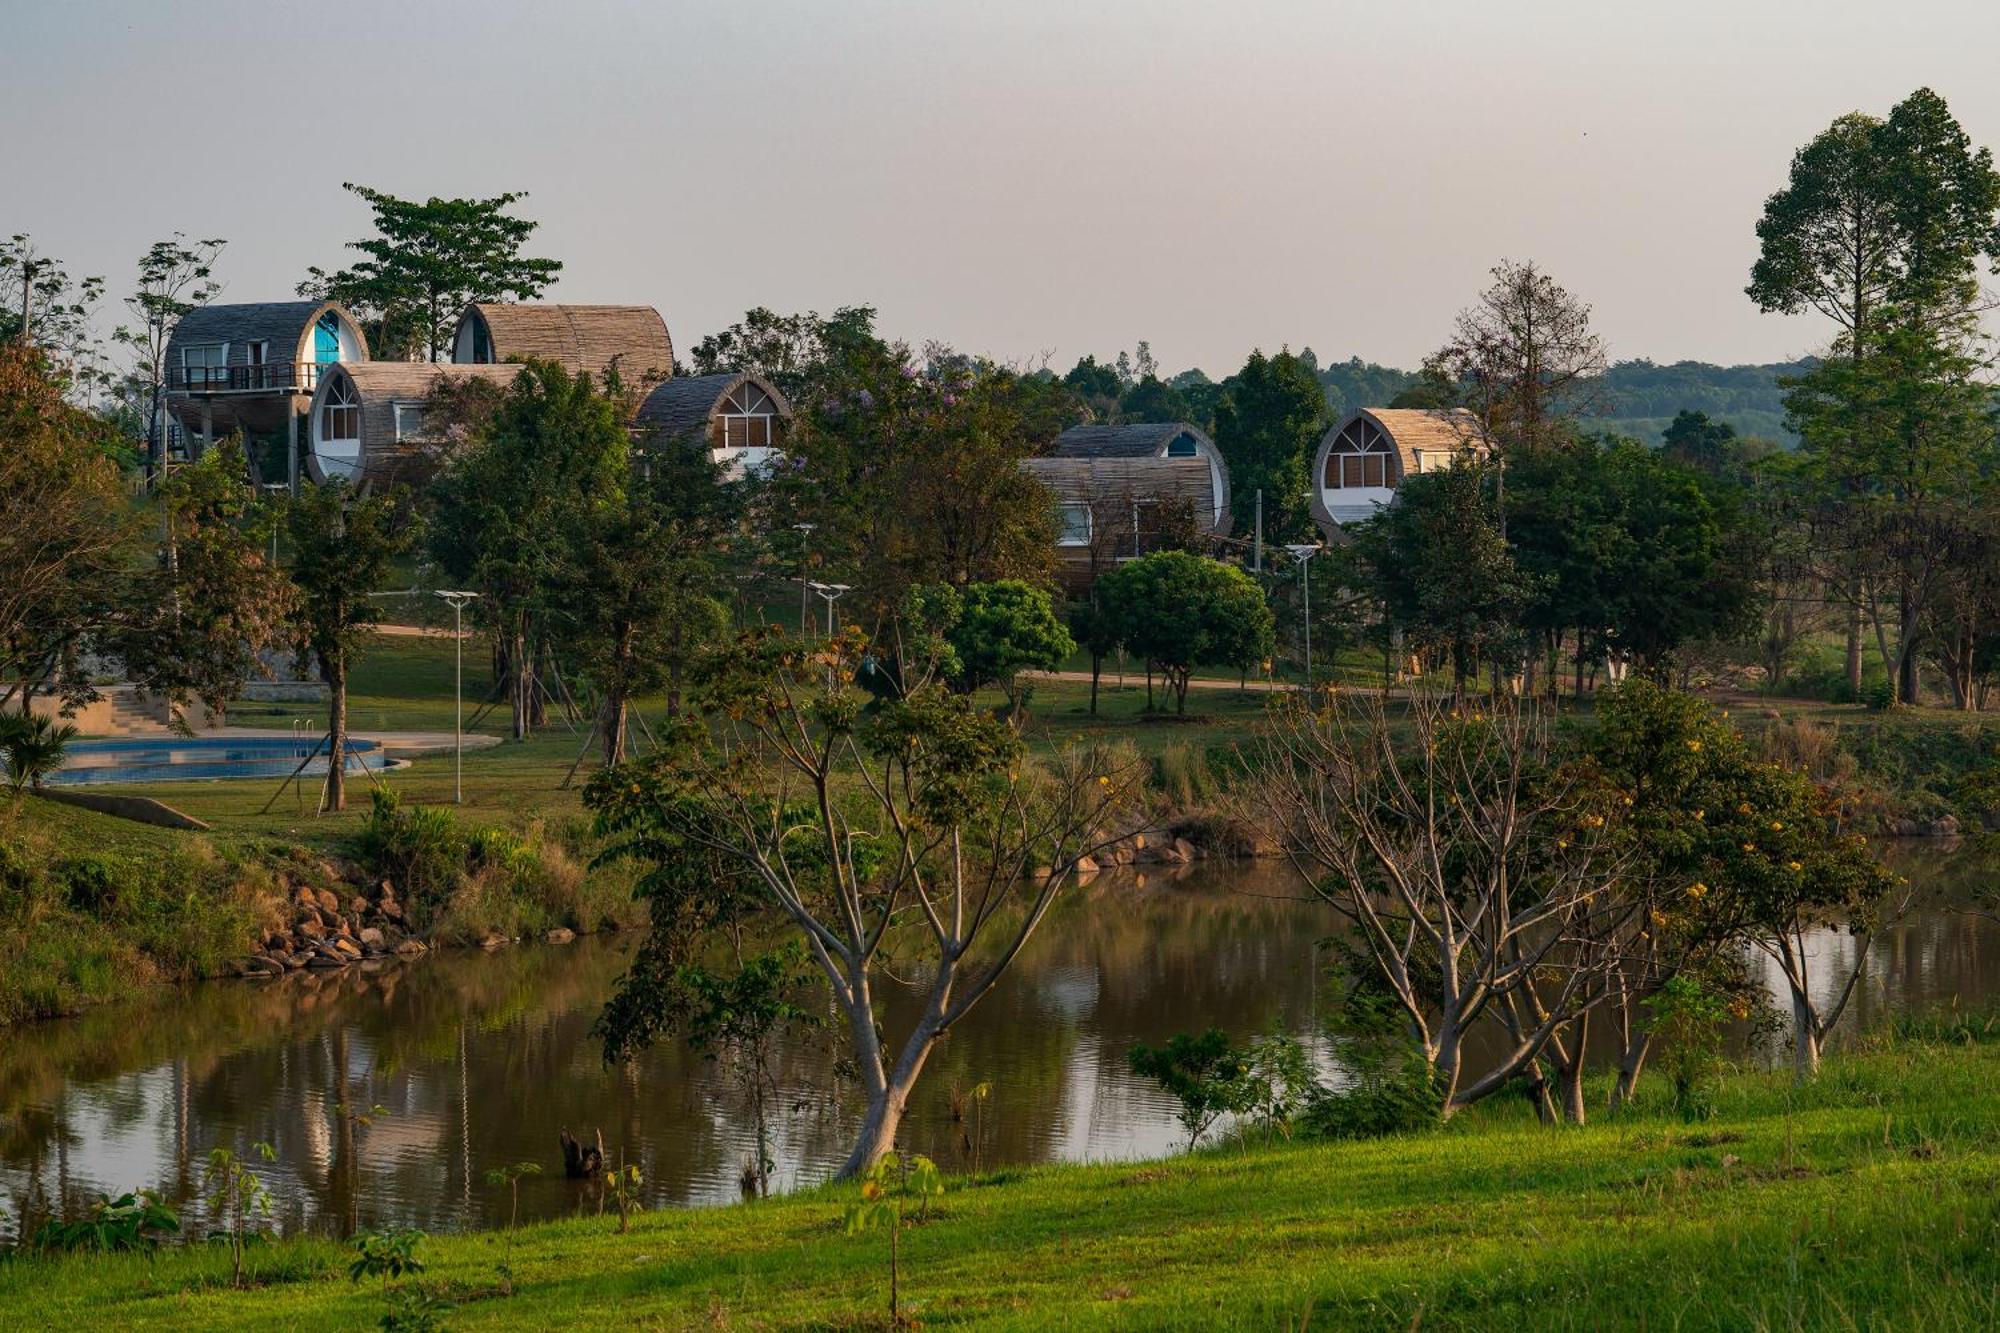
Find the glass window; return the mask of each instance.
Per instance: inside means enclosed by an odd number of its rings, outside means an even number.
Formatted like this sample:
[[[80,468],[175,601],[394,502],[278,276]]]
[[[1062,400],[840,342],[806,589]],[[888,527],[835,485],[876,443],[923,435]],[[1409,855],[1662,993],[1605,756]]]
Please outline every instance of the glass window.
[[[197,389],[227,386],[227,343],[207,343],[183,346],[180,352],[183,383],[188,389]]]
[[[361,410],[351,385],[343,379],[332,388],[321,408],[320,437],[322,441],[357,441],[360,436]]]
[[[423,404],[397,403],[394,408],[395,436],[398,441],[421,440],[425,438],[424,427]]]
[[[1329,453],[1325,470],[1324,483],[1325,489],[1372,488],[1387,488],[1390,483],[1387,436],[1372,422],[1364,418],[1351,424],[1337,437]]]
[[[1169,445],[1166,456],[1177,458],[1194,457],[1198,455],[1198,445],[1194,438],[1186,433],[1176,437]]]
[[[1061,523],[1061,532],[1058,538],[1058,546],[1088,546],[1092,536],[1091,510],[1086,503],[1065,503],[1060,507]]]

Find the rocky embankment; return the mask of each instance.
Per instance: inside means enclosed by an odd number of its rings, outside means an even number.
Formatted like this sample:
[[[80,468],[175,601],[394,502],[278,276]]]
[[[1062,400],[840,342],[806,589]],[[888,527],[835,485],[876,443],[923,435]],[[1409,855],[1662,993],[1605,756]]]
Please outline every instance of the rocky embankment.
[[[339,970],[371,958],[424,953],[429,946],[407,928],[406,912],[390,881],[384,880],[367,892],[343,897],[332,889],[301,885],[293,891],[289,907],[291,925],[265,931],[258,950],[238,965],[240,974],[274,976],[302,969]]]

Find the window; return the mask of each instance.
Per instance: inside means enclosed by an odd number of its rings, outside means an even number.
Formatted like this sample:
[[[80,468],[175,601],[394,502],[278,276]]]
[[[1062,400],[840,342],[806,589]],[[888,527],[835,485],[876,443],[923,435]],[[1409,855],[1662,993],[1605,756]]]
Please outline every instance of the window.
[[[247,363],[252,366],[262,366],[268,363],[268,343],[262,339],[247,343]]]
[[[1389,439],[1374,422],[1363,416],[1346,427],[1335,440],[1328,454],[1323,482],[1324,489],[1382,489],[1390,486]]]
[[[228,343],[206,343],[183,346],[180,351],[183,385],[191,390],[215,387],[226,387]]]
[[[351,381],[341,376],[330,388],[320,410],[319,439],[323,442],[352,442],[360,439],[361,409]]]
[[[1198,456],[1198,444],[1192,435],[1183,433],[1172,440],[1168,447],[1166,456],[1172,458],[1189,458]]]
[[[1090,545],[1093,533],[1092,515],[1089,505],[1082,503],[1065,503],[1060,506],[1061,531],[1057,541],[1058,546],[1082,547]]]
[[[730,449],[752,448],[769,449],[778,447],[777,406],[768,393],[754,383],[745,382],[728,394],[716,410],[716,440],[719,447]]]
[[[400,442],[424,439],[424,409],[422,403],[409,403],[397,402],[393,407],[395,439]]]

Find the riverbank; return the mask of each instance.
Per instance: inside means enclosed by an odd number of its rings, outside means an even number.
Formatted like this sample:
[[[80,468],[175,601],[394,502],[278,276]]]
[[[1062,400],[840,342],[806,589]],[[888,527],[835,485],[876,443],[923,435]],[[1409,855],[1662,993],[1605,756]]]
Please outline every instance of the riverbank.
[[[900,1237],[902,1294],[924,1324],[1008,1328],[1642,1327],[1673,1311],[1680,1327],[1989,1327],[2000,1314],[2000,1055],[1976,1028],[1882,1041],[1830,1060],[1819,1081],[1797,1089],[1781,1074],[1733,1073],[1717,1091],[1715,1119],[1688,1125],[1668,1111],[1656,1079],[1634,1111],[1579,1130],[1539,1127],[1517,1103],[1477,1107],[1440,1131],[1359,1143],[1230,1145],[1151,1163],[1041,1168],[951,1179],[931,1219]],[[832,1185],[790,1197],[713,1209],[642,1214],[622,1236],[612,1215],[423,1241],[424,1285],[452,1305],[450,1328],[877,1327],[886,1321],[888,1239],[879,1230],[850,1237],[841,1222],[855,1188]],[[228,1256],[218,1245],[164,1250],[155,1257],[19,1259],[0,1265],[0,1307],[16,1327],[352,1328],[372,1324],[385,1306],[375,1285],[346,1280],[347,1247],[306,1239],[251,1248],[246,1261],[252,1290],[228,1291]]]

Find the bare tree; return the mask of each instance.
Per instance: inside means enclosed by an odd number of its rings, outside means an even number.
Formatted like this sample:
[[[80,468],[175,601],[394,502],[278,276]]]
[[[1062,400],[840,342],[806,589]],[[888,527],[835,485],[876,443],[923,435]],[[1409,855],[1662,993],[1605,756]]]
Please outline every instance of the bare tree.
[[[1539,1081],[1537,1061],[1552,1056],[1560,1068],[1579,1069],[1588,1016],[1617,994],[1618,962],[1638,906],[1618,891],[1628,858],[1612,836],[1616,807],[1584,773],[1560,762],[1550,720],[1536,708],[1503,700],[1490,711],[1459,711],[1443,699],[1419,696],[1410,702],[1408,727],[1393,726],[1381,703],[1335,694],[1322,710],[1294,702],[1277,713],[1263,738],[1264,779],[1253,797],[1309,888],[1351,926],[1432,1070],[1446,1115],[1493,1093],[1518,1075]],[[1482,1023],[1505,1034],[1496,1056],[1480,1070],[1467,1068],[1467,1044]],[[1580,1082],[1569,1079],[1564,1108],[1581,1116]]]
[[[709,671],[696,693],[715,731],[685,718],[659,761],[604,773],[592,784],[590,802],[632,838],[629,849],[657,864],[709,852],[737,867],[803,942],[845,1020],[866,1111],[841,1177],[862,1172],[893,1145],[912,1090],[937,1042],[1000,980],[1053,908],[1080,861],[1116,839],[1118,818],[1141,777],[1137,763],[1097,748],[1072,748],[1036,764],[1009,727],[924,679],[863,718],[864,696],[851,684],[867,643],[852,632],[826,645],[753,634]],[[888,1035],[877,996],[892,945],[898,974],[922,976],[918,1016],[899,1040]]]
[[[1452,338],[1427,363],[1428,374],[1452,386],[1472,413],[1479,444],[1510,449],[1535,449],[1557,443],[1565,420],[1590,412],[1606,363],[1604,348],[1590,326],[1591,308],[1530,262],[1504,262],[1492,269],[1493,282],[1474,305],[1458,314]]]
[[[149,475],[156,477],[165,465],[165,439],[161,415],[167,375],[167,349],[179,324],[188,314],[214,300],[222,286],[211,278],[214,264],[226,242],[215,238],[189,242],[183,233],[175,232],[170,238],[155,242],[140,259],[137,288],[125,302],[138,324],[118,327],[113,339],[131,349],[135,358],[133,378],[147,396],[146,424]]]

